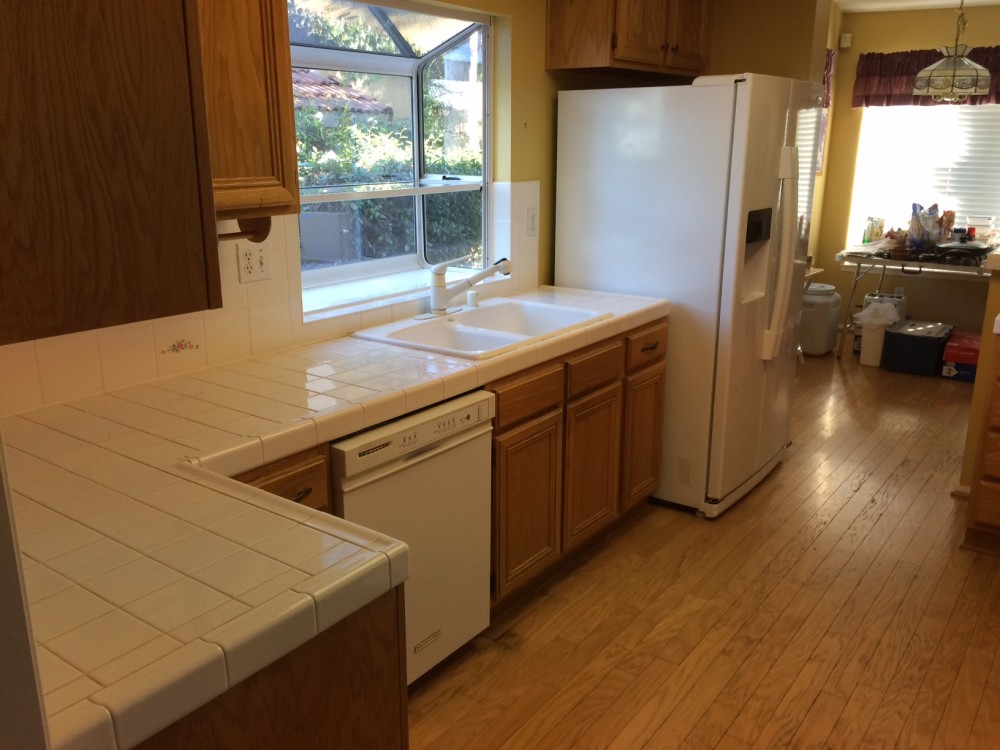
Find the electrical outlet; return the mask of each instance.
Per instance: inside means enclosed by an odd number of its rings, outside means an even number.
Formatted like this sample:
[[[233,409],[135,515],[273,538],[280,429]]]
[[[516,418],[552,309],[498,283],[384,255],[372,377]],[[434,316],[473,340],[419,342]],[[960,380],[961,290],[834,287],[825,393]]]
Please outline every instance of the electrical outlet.
[[[245,283],[263,280],[271,278],[270,260],[268,251],[262,245],[248,242],[237,243],[237,252],[240,282]]]
[[[527,236],[532,237],[537,236],[538,232],[538,208],[529,208],[527,211]]]

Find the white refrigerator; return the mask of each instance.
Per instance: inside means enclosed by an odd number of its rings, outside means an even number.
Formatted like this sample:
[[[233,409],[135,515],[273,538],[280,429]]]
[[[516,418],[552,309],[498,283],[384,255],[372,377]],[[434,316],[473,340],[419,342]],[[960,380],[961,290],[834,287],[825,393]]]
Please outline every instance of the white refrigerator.
[[[788,441],[813,189],[820,139],[822,92],[820,85],[767,76],[749,75],[699,77],[691,85],[559,92],[554,276],[556,285],[667,298],[671,302],[660,484],[652,497],[692,508],[707,517],[716,517],[759,483],[782,460]]]

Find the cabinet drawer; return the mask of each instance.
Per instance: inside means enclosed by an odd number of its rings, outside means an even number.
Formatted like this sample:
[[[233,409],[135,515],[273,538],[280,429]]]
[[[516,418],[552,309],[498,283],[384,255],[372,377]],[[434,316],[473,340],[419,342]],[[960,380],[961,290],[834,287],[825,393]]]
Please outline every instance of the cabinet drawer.
[[[987,480],[980,480],[973,485],[972,496],[972,501],[970,505],[972,523],[985,524],[1000,528],[1000,483]]]
[[[663,358],[666,352],[668,329],[668,323],[664,321],[631,332],[626,334],[627,352],[627,368],[630,372]]]
[[[560,406],[562,402],[564,377],[562,362],[553,362],[534,368],[523,373],[486,386],[487,390],[492,391],[496,396],[496,427],[498,431]]]
[[[621,340],[601,344],[566,359],[567,398],[571,400],[584,393],[617,380],[623,376],[624,356],[624,344]]]
[[[300,503],[305,506],[326,512],[331,512],[329,497],[329,471],[327,445],[322,445],[271,463],[235,477],[237,480],[264,490],[272,494]]]

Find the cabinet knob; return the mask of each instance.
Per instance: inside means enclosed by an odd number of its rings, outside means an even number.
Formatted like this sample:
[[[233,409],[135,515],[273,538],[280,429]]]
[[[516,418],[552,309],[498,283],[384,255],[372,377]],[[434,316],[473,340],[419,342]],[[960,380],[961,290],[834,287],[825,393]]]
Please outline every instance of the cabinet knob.
[[[676,45],[676,44],[671,47],[671,51],[675,53],[679,52],[679,45]]]

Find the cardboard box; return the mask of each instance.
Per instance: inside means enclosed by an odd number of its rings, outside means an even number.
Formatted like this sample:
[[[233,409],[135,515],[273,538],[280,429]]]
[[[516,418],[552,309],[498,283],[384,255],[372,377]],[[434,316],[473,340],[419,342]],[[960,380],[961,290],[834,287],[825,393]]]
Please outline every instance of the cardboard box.
[[[882,363],[883,368],[894,371],[935,377],[941,373],[944,349],[954,327],[946,324],[918,321],[902,321],[889,327],[885,333]]]
[[[946,344],[943,356],[942,377],[963,382],[974,382],[977,368],[981,339],[980,334],[954,333]]]

